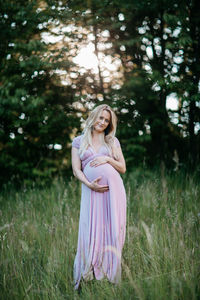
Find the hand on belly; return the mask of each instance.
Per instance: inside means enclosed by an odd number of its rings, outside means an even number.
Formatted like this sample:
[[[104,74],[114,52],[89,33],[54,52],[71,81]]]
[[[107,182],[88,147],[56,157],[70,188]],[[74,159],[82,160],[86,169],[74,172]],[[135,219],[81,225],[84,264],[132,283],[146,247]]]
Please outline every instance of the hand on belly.
[[[105,164],[108,162],[108,156],[99,156],[95,158],[90,162],[90,166],[92,167],[96,167],[100,165]]]
[[[100,179],[98,183],[102,185],[109,185],[109,181],[111,180],[115,180],[116,176],[118,177],[119,175],[117,171],[108,163],[102,163],[95,166],[95,164],[94,159],[92,162],[88,163],[84,170],[84,173],[90,182],[91,182],[100,177]]]
[[[101,179],[101,176],[97,178],[91,182],[91,184],[90,188],[95,191],[98,192],[107,192],[109,190],[109,186],[107,185],[102,185],[98,183]]]

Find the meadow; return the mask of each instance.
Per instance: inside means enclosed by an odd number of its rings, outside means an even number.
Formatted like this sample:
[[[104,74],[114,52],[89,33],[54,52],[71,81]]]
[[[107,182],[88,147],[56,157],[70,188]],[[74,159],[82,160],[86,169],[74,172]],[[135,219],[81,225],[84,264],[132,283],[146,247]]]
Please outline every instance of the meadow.
[[[57,300],[66,299],[112,299],[185,300],[200,299],[199,273],[200,261],[199,249],[200,241],[199,227],[200,221],[200,187],[197,174],[190,175],[179,172],[162,173],[138,169],[123,176],[127,194],[127,223],[126,240],[123,252],[121,284],[115,286],[106,280],[83,283],[81,291],[73,291],[73,265],[77,242],[81,186],[79,182],[73,178],[56,178],[51,185],[41,186],[37,183],[28,188],[25,184],[20,190],[16,190],[9,184],[2,189],[0,196],[0,299],[18,300],[25,299]]]

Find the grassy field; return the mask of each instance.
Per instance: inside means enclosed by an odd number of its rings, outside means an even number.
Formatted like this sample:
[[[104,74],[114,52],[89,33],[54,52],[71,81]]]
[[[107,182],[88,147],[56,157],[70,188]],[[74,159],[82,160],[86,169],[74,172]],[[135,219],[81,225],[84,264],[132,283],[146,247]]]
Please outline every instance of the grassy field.
[[[15,191],[9,186],[0,193],[0,237],[1,241],[0,256],[0,299],[50,299],[54,300],[67,299],[116,299],[183,300],[200,299],[199,277],[200,257],[199,253],[200,237],[199,231],[200,217],[200,184],[196,176],[190,176],[177,173],[165,176],[156,172],[152,172],[141,170],[136,170],[124,178],[127,194],[127,231],[122,264],[122,281],[120,285],[116,286],[106,281],[92,281],[83,285],[80,293],[73,291],[73,264],[76,250],[77,240],[81,185],[74,179],[56,179],[51,186],[40,188],[36,185],[31,188],[24,187],[21,191]]]

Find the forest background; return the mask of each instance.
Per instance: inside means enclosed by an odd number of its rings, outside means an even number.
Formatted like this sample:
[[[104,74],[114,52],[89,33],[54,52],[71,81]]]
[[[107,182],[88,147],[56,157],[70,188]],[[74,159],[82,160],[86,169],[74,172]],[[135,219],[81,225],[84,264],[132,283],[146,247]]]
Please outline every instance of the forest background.
[[[199,260],[200,189],[199,181],[200,169],[200,6],[197,0],[74,0],[68,1],[42,0],[0,0],[0,267],[0,299],[13,300],[26,299],[57,300],[86,299],[195,300],[200,300]],[[127,216],[126,239],[122,257],[122,284],[115,286],[106,281],[83,282],[79,293],[73,291],[73,265],[77,247],[81,191],[81,183],[72,177],[71,160],[71,143],[73,138],[81,133],[90,110],[101,103],[107,103],[114,109],[118,117],[117,136],[120,140],[128,171],[122,176],[127,196]]]
[[[1,0],[0,5],[0,166],[0,185],[10,182],[20,185],[22,181],[28,184],[37,179],[41,182],[46,182],[58,175],[67,176],[71,174],[70,148],[73,137],[81,133],[89,111],[96,105],[106,103],[113,107],[118,117],[118,125],[117,136],[121,143],[127,164],[127,169],[131,171],[137,166],[146,166],[153,168],[161,164],[172,170],[199,170],[200,154],[200,9],[197,0],[142,0],[110,1],[106,0],[40,1],[17,0],[13,1]]]

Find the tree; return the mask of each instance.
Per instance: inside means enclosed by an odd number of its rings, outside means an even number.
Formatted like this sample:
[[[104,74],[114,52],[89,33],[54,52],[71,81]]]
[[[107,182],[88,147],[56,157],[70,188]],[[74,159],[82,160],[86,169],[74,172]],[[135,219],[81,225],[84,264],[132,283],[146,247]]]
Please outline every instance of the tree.
[[[69,1],[69,6],[75,15],[74,22],[89,33],[93,33],[96,55],[100,57],[98,77],[95,88],[98,92],[94,93],[93,85],[87,95],[97,95],[91,98],[94,103],[102,100],[110,104],[116,109],[120,121],[118,133],[127,146],[125,152],[130,165],[135,165],[138,161],[142,161],[144,156],[150,161],[165,161],[169,166],[173,164],[173,155],[176,150],[182,160],[187,160],[188,153],[187,136],[189,135],[191,156],[195,162],[198,137],[195,133],[195,127],[198,123],[198,102],[199,93],[198,88],[199,78],[197,69],[199,60],[198,56],[199,34],[198,8],[196,1],[156,1],[106,1]],[[109,55],[112,61],[117,58],[120,62],[120,66],[109,83],[104,75],[105,66],[101,67],[104,55]],[[176,96],[179,101],[179,107],[177,111],[169,111],[166,106],[167,100],[170,95]],[[191,71],[185,63],[193,60],[193,77],[189,84],[187,78]],[[189,85],[193,91],[194,97],[189,92],[187,100],[186,96]],[[186,99],[189,105],[188,111],[182,106]],[[102,47],[102,43],[109,43],[112,47]],[[112,84],[118,75],[119,79],[116,85]],[[82,41],[87,42],[87,38],[81,38]],[[196,53],[194,60],[192,53]],[[102,35],[106,32],[106,38]],[[122,129],[126,124],[126,130]],[[197,100],[191,101],[192,97]],[[187,70],[186,75],[183,70]]]
[[[65,71],[70,67],[70,63],[64,60],[66,49],[52,49],[56,45],[47,45],[45,41],[41,38],[41,33],[49,31],[54,25],[59,23],[59,14],[55,11],[52,0],[50,5],[44,1],[9,1],[1,1],[0,29],[1,41],[1,53],[0,57],[1,61],[0,80],[0,113],[1,117],[0,126],[1,151],[0,160],[1,170],[0,183],[2,184],[12,179],[19,182],[23,179],[28,178],[47,178],[52,174],[67,170],[70,166],[69,161],[70,156],[69,145],[74,128],[79,127],[79,121],[76,114],[76,110],[72,105],[75,100],[74,90],[71,87],[62,85],[60,76],[56,72],[60,65],[65,66]]]

